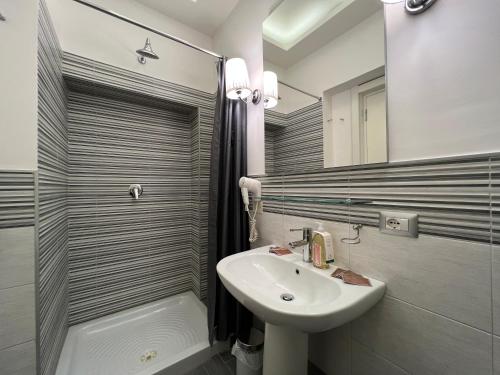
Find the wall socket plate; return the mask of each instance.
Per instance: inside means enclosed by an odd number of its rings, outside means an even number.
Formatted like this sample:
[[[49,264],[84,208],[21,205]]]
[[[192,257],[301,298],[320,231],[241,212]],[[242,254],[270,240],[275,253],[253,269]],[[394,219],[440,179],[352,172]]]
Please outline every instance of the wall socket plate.
[[[379,228],[381,232],[393,235],[409,237],[418,237],[418,214],[400,212],[394,211],[383,211],[379,213]]]

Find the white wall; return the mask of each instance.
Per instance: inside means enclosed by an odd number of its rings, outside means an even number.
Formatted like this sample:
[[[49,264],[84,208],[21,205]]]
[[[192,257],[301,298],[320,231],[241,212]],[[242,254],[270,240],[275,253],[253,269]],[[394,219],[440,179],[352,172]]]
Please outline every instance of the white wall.
[[[465,0],[439,1],[423,14],[416,16],[408,16],[403,9],[403,4],[386,5],[387,43],[389,138],[389,151],[390,161],[430,158],[500,151],[500,21],[500,0],[484,0],[480,2]]]
[[[385,62],[384,49],[384,15],[382,9],[329,43],[287,69],[265,61],[264,65],[266,69],[275,71],[278,75],[278,79],[289,84],[321,97],[325,92],[383,66]],[[275,110],[284,113],[289,113],[314,103],[315,99],[295,91],[279,86],[281,99]]]
[[[274,111],[287,114],[317,102],[315,98],[304,94],[296,90],[290,88],[279,83],[278,86],[278,92],[280,99],[276,107],[272,108],[272,111]],[[276,73],[279,81],[290,84],[287,80],[286,73],[286,69],[268,61],[264,60],[264,70],[269,70]]]
[[[13,1],[9,0],[0,0],[0,11],[8,20],[0,23],[0,48],[2,55],[0,62],[0,87],[2,94],[0,102],[0,169],[22,169],[33,170],[37,168],[37,20],[38,0]],[[11,55],[10,51],[18,51]]]
[[[384,47],[384,20],[383,11],[378,11],[357,25],[312,54],[287,69],[284,79],[288,83],[319,96],[325,91],[380,67],[385,64]]]
[[[216,74],[214,62],[216,58],[191,49],[160,36],[72,1],[46,0],[62,49],[72,53],[168,81],[187,86],[208,92],[215,92],[217,87]],[[93,0],[94,3],[146,24],[152,27],[171,34],[208,49],[214,48],[212,38],[193,29],[175,20],[132,0]],[[145,65],[141,65],[137,60],[135,51],[144,46],[146,37],[150,37],[153,50],[160,56],[160,60],[149,60]]]
[[[254,1],[240,1],[214,36],[214,47],[218,52],[230,57],[241,57],[246,61],[252,88],[262,90],[263,55],[262,36],[262,22],[267,16],[274,0],[256,0]],[[263,103],[256,105],[248,103],[247,128],[247,159],[249,175],[261,175],[265,173],[264,121],[264,112]]]

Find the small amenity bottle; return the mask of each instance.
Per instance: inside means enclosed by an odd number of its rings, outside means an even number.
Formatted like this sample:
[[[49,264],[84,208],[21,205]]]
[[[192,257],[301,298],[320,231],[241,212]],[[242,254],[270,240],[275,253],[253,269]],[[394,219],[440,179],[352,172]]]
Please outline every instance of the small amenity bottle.
[[[317,222],[318,226],[313,234],[312,247],[312,255],[313,265],[318,268],[325,269],[329,268],[329,263],[334,261],[333,247],[333,243],[332,238],[330,234],[324,230],[322,223]]]

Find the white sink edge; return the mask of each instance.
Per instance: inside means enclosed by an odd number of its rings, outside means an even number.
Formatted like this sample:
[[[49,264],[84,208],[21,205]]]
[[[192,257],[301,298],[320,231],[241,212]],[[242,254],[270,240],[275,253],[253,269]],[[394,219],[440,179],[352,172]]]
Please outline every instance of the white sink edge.
[[[346,284],[341,280],[331,277],[331,273],[338,267],[333,265],[328,269],[325,270],[314,267],[311,263],[303,263],[301,255],[294,253],[287,255],[279,256],[280,260],[288,262],[300,269],[306,269],[325,278],[325,282],[333,282],[337,284],[341,290],[355,292],[353,293],[343,293],[332,302],[333,307],[328,304],[330,307],[327,311],[315,313],[301,313],[299,317],[295,312],[289,313],[264,304],[257,299],[249,297],[244,298],[245,291],[238,291],[235,285],[237,277],[225,277],[223,272],[225,267],[232,261],[238,258],[253,254],[264,254],[271,257],[278,257],[277,255],[269,253],[269,247],[273,245],[269,245],[236,254],[225,258],[220,261],[217,266],[217,270],[224,285],[237,300],[248,308],[261,311],[272,311],[281,316],[278,320],[274,321],[266,320],[270,323],[280,325],[290,323],[293,319],[303,321],[305,325],[308,319],[326,317],[334,315],[331,321],[331,325],[326,329],[330,329],[348,322],[360,316],[367,311],[380,300],[385,292],[385,283],[369,277],[372,287],[359,286]],[[309,328],[308,332],[318,332],[326,330]],[[253,312],[259,317],[259,312]],[[247,305],[251,304],[251,308]]]

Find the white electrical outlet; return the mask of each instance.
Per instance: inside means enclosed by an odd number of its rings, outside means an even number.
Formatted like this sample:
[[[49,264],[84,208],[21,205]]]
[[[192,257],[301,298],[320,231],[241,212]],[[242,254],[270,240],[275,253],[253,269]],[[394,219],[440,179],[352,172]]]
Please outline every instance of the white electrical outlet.
[[[380,212],[379,227],[380,231],[382,232],[400,236],[418,237],[418,215],[400,212],[392,212],[384,211]]]

